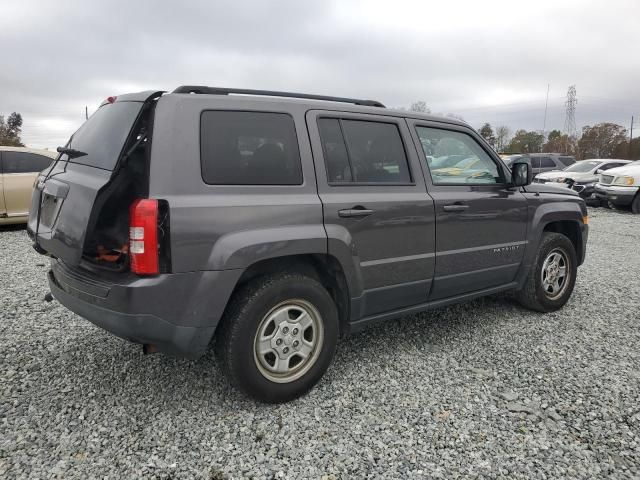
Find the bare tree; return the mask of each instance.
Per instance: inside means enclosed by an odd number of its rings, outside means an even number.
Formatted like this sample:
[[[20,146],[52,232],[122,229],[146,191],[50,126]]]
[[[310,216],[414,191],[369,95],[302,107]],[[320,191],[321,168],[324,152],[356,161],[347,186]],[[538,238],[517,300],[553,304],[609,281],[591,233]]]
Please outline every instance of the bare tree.
[[[447,113],[446,115],[447,117],[455,119],[461,121],[465,121],[463,117],[457,114],[451,113]]]
[[[411,104],[410,110],[414,112],[425,113],[431,113],[431,111],[426,104],[426,102],[422,101],[417,101]]]
[[[495,147],[498,152],[503,152],[509,142],[511,133],[510,129],[506,125],[496,127],[495,134],[495,143],[496,147]]]

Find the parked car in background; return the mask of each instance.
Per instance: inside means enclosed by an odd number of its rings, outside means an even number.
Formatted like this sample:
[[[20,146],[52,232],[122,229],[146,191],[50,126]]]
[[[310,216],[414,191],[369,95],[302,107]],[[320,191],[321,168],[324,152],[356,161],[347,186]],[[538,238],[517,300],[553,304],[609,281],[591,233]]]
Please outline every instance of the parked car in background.
[[[534,176],[540,173],[556,170],[561,170],[577,162],[573,156],[556,153],[530,153],[528,154],[516,154],[503,158],[508,167],[509,166],[516,161],[519,160],[529,161],[531,165]]]
[[[602,203],[610,207],[625,207],[630,206],[633,214],[640,214],[640,159],[621,167],[610,169],[600,174],[599,180],[595,187],[595,196],[600,199]]]
[[[579,161],[569,166],[562,170],[543,173],[538,174],[534,179],[534,183],[554,183],[563,184],[579,193],[579,195],[587,201],[587,203],[595,206],[600,205],[600,199],[596,197],[594,188],[599,179],[599,173],[614,168],[623,166],[632,162],[630,160],[610,159],[589,159]]]
[[[48,167],[57,156],[57,152],[44,150],[38,150],[20,147],[14,147],[0,146],[0,224],[18,224],[27,222],[34,182],[40,172]]]

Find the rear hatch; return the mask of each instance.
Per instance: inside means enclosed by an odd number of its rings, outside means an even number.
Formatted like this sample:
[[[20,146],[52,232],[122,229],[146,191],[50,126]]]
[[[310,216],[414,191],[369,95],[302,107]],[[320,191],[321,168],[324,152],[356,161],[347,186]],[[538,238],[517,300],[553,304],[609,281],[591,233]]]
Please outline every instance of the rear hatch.
[[[71,153],[61,153],[51,168],[39,177],[34,188],[27,230],[37,250],[62,260],[70,266],[77,266],[85,259],[107,259],[107,263],[117,263],[126,251],[128,236],[128,207],[135,198],[144,197],[148,192],[148,163],[154,102],[163,92],[143,92],[107,99],[96,112],[79,128],[66,145]]]

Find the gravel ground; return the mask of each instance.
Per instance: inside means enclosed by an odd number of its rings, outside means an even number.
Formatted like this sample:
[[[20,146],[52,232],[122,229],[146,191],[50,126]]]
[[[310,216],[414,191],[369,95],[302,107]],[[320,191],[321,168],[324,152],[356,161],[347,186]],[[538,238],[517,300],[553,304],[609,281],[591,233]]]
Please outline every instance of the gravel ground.
[[[640,317],[640,216],[592,209],[588,261],[581,267],[574,296],[562,311],[544,316],[526,311],[500,296],[408,317],[342,340],[330,372],[308,396],[285,405],[266,406],[252,402],[229,388],[217,370],[212,353],[195,362],[155,355],[143,357],[140,347],[115,338],[64,309],[56,302],[46,303],[45,263],[31,248],[24,229],[0,229],[0,321],[0,478],[239,478],[244,477],[271,478],[640,478]]]

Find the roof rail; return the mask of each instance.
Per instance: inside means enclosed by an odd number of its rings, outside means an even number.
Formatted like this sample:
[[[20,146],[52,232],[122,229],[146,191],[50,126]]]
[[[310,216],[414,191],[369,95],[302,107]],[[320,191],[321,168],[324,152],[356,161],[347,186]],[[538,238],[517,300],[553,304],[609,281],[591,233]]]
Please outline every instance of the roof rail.
[[[385,108],[383,104],[374,100],[367,100],[328,96],[287,92],[272,91],[264,90],[240,89],[200,86],[184,85],[175,89],[172,93],[208,94],[217,95],[227,95],[232,94],[249,95],[307,99],[347,103],[351,103],[357,105],[378,107]]]

